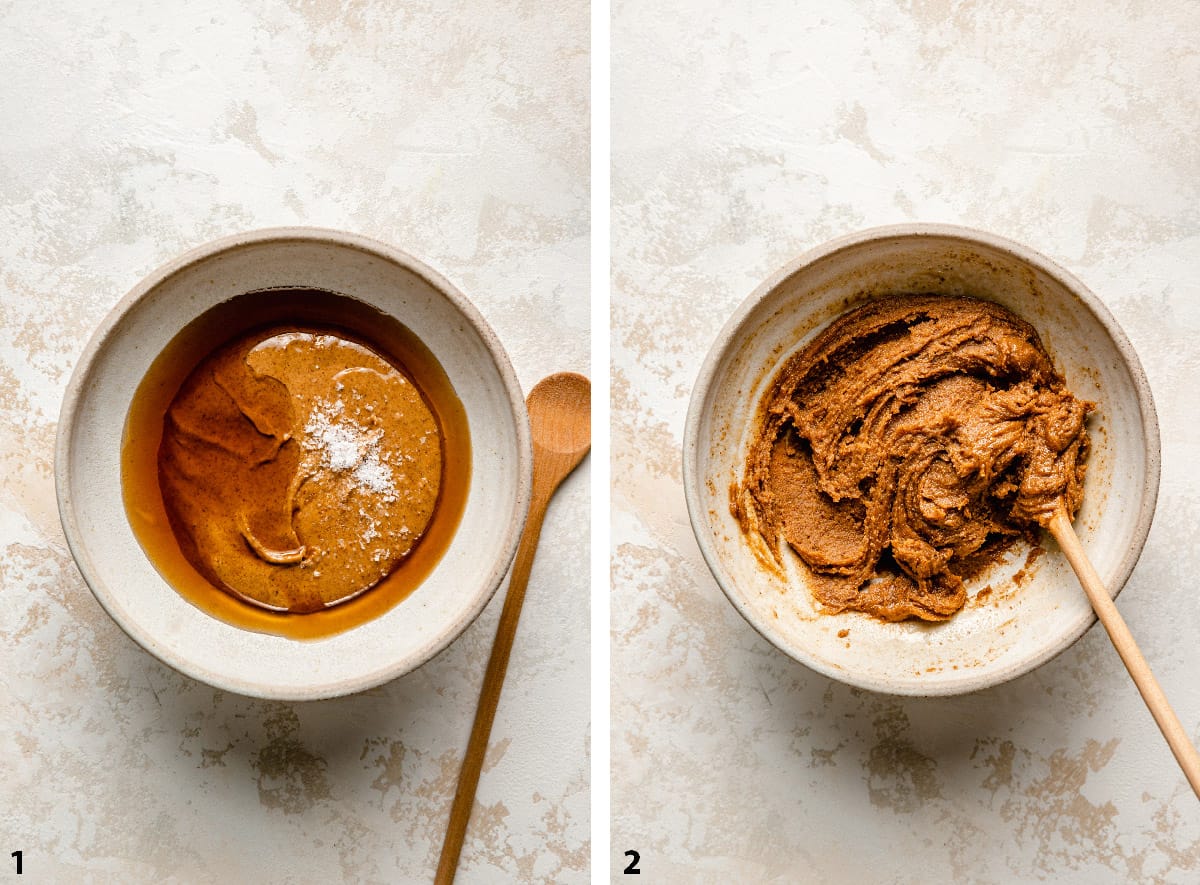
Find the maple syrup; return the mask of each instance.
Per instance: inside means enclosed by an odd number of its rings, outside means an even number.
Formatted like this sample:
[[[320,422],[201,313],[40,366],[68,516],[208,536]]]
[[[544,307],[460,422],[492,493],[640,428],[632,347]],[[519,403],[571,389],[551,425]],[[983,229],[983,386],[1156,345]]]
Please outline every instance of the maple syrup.
[[[180,595],[208,614],[241,628],[299,639],[316,639],[351,629],[395,607],[428,576],[450,544],[463,513],[470,479],[471,449],[465,410],[432,352],[399,321],[362,302],[329,291],[291,288],[249,292],[210,309],[184,328],[156,358],[134,395],[122,438],[122,491],[132,530],[154,566]],[[284,346],[295,347],[316,341],[326,348],[292,354],[305,379],[331,351],[384,361],[340,373],[319,410],[306,398],[289,407],[284,384],[267,391],[263,407],[241,415],[230,404],[246,395],[236,384],[268,383],[255,371],[239,382],[226,373],[208,398],[213,403],[227,397],[224,413],[193,409],[185,416],[202,439],[179,444],[180,403],[213,373],[213,358]],[[392,374],[415,387],[423,413],[435,425],[420,437],[425,453],[417,452],[437,493],[433,505],[422,501],[422,526],[415,520],[375,521],[362,494],[373,490],[395,502],[394,471],[401,487],[424,480],[404,474],[404,455],[392,451],[379,458],[380,429],[369,396],[382,394],[378,384],[343,392],[354,371],[369,372],[369,381]],[[254,514],[300,506],[291,500],[277,505],[273,498],[305,488],[309,474],[295,474],[301,468],[325,473],[307,486],[309,520],[296,523],[311,530],[308,538],[292,536],[294,549],[284,550]],[[320,584],[322,569],[333,574],[354,555],[371,567],[361,551],[377,550],[378,572],[362,579],[359,589],[323,597],[310,588]],[[275,449],[282,478],[268,476],[270,469],[237,464],[227,450],[257,445]],[[213,565],[234,556],[244,558],[247,570],[275,575],[262,586],[307,587],[303,597],[243,584],[243,571]],[[377,431],[358,447],[340,435],[344,401],[359,420],[369,419]],[[216,492],[189,507],[180,496],[190,483],[180,481],[179,453],[189,448],[197,456],[182,471]],[[229,546],[206,558],[205,539],[219,539]],[[397,534],[402,522],[415,522],[411,538]],[[330,525],[346,525],[345,537],[332,537]],[[256,509],[253,494],[260,491],[271,499]],[[366,489],[345,485],[357,478],[368,485]],[[342,448],[321,452],[320,441]],[[325,498],[315,499],[313,489],[326,488]],[[374,520],[364,530],[358,515]],[[338,502],[353,509],[338,514]],[[265,353],[277,363],[278,350]]]

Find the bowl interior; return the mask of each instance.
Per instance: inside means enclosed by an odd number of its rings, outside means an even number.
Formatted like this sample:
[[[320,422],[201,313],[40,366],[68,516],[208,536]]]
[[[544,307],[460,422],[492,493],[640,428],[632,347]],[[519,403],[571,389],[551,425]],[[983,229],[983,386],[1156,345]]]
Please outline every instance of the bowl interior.
[[[60,432],[57,469],[61,512],[71,548],[93,592],[117,622],[140,644],[171,666],[216,686],[246,694],[284,699],[319,698],[362,690],[414,669],[454,639],[482,609],[507,571],[525,515],[529,492],[529,438],[523,402],[514,374],[494,335],[466,300],[441,279],[407,256],[366,240],[320,232],[262,232],[207,246],[146,280],[112,313],[85,353],[68,392]],[[122,503],[119,442],[133,393],[154,359],[185,324],[214,306],[251,290],[293,286],[325,289],[360,300],[399,319],[434,353],[465,409],[472,442],[472,471],[464,513],[448,549],[421,586],[390,611],[349,631],[318,640],[301,641],[239,629],[200,611],[175,592],[154,569],[132,532]]]
[[[973,295],[999,302],[1034,325],[1072,392],[1099,405],[1089,422],[1092,443],[1083,504],[1075,525],[1089,556],[1114,596],[1129,577],[1149,529],[1158,483],[1157,425],[1145,380],[1129,345],[1104,308],[1076,280],[1014,243],[944,230],[932,232],[860,235],[824,250],[768,282],[744,304],[713,347],[694,395],[685,442],[685,481],[694,528],[707,561],[730,600],[761,633],[789,655],[823,673],[861,687],[898,694],[953,694],[997,684],[1031,669],[1073,643],[1095,621],[1089,603],[1051,538],[1044,536],[1039,549],[1020,544],[986,574],[968,584],[968,606],[944,624],[885,623],[860,613],[822,614],[815,609],[802,564],[793,556],[781,577],[762,567],[729,511],[729,487],[740,479],[757,421],[758,405],[779,366],[834,317],[865,298],[893,293],[920,292]]]

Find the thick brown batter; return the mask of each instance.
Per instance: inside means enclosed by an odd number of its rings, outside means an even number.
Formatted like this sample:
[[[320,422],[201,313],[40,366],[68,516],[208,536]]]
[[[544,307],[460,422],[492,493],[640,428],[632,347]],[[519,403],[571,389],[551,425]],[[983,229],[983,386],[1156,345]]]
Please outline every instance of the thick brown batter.
[[[786,363],[765,395],[742,483],[731,488],[732,510],[744,531],[758,533],[779,562],[783,540],[810,566],[816,599],[829,611],[858,610],[892,622],[914,617],[934,621],[947,619],[966,603],[963,579],[993,561],[1012,539],[1047,523],[1060,501],[1073,517],[1080,504],[1089,442],[1084,420],[1095,404],[1074,398],[1054,368],[1033,327],[995,303],[964,297],[908,295],[877,299],[843,315]]]
[[[439,425],[412,381],[394,365],[363,344],[326,331],[277,326],[241,337],[205,358],[187,378],[166,412],[159,458],[159,480],[167,513],[184,554],[210,581],[244,599],[274,610],[313,612],[355,596],[379,582],[414,548],[433,516],[441,483],[442,457]]]

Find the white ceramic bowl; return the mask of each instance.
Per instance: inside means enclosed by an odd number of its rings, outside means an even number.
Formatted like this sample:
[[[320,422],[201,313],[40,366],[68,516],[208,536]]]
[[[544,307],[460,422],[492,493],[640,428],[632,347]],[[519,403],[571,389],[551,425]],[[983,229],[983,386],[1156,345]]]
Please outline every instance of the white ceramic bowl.
[[[504,350],[475,307],[443,277],[399,250],[359,236],[318,229],[285,228],[256,231],[206,244],[159,269],[134,288],[105,319],[83,352],[66,392],[58,432],[55,469],[60,516],[71,551],[95,597],[121,627],[146,650],[178,670],[217,687],[252,696],[296,700],[344,695],[378,685],[422,665],[457,637],[482,610],[505,575],[525,519],[530,492],[531,460],[528,422],[521,390]],[[451,544],[421,586],[391,610],[351,630],[322,639],[301,641],[236,628],[194,607],[171,588],[156,571],[131,530],[122,499],[120,452],[122,431],[133,393],[154,359],[183,326],[213,306],[249,291],[281,287],[308,287],[333,291],[363,301],[398,319],[420,338],[441,364],[465,409],[471,436],[472,471],[465,509]]]
[[[1046,552],[1025,567],[1029,548],[1022,545],[982,578],[968,583],[969,605],[945,624],[885,623],[860,613],[824,614],[817,611],[797,557],[783,578],[762,567],[730,514],[729,485],[741,478],[762,395],[780,366],[832,319],[865,298],[893,293],[924,292],[973,295],[999,302],[1034,325],[1072,392],[1099,405],[1089,424],[1092,443],[1083,505],[1074,525],[1089,556],[1114,597],[1132,573],[1150,527],[1160,478],[1158,426],[1150,390],[1138,359],[1108,310],[1081,282],[1043,256],[1003,238],[960,227],[914,224],[872,229],[824,244],[782,269],[746,299],[720,333],[704,363],[691,400],[684,437],[684,484],[692,526],[706,561],[731,603],[762,635],[793,658],[826,675],[860,687],[893,694],[948,695],[981,689],[1024,674],[1068,647],[1096,621],[1088,601],[1051,538],[1042,538]]]

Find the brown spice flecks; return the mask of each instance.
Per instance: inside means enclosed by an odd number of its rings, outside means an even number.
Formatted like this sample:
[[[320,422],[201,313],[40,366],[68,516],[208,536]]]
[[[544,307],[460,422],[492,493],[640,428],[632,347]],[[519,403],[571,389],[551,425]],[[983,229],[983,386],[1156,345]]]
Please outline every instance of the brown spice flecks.
[[[1013,581],[1018,587],[1022,586],[1032,574],[1033,568],[1038,558],[1045,552],[1045,548],[1039,545],[1031,547],[1021,568],[1013,574]]]

